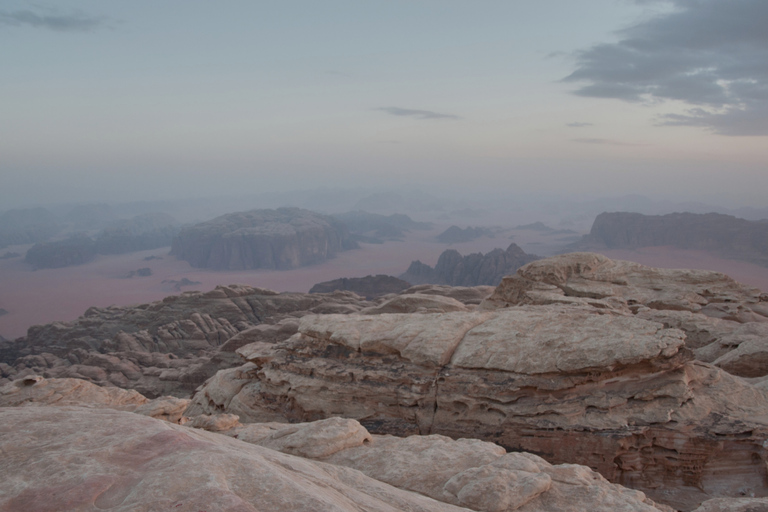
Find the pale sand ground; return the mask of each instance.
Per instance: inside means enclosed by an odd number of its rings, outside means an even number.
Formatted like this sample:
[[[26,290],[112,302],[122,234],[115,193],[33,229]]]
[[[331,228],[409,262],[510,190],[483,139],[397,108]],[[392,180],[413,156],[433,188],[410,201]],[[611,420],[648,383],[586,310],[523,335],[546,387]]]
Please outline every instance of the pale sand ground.
[[[0,307],[10,312],[0,318],[0,335],[10,339],[24,335],[31,325],[75,319],[92,306],[126,305],[150,302],[179,292],[161,281],[188,279],[202,284],[182,288],[182,290],[209,290],[220,284],[245,284],[280,291],[306,292],[316,283],[342,277],[361,277],[371,274],[401,275],[416,258],[433,266],[442,252],[450,246],[464,255],[474,252],[487,252],[497,247],[506,248],[512,240],[528,252],[547,255],[563,244],[554,237],[527,231],[510,231],[515,237],[510,241],[507,234],[449,246],[434,241],[434,236],[448,226],[441,226],[430,232],[414,232],[409,234],[404,242],[388,242],[384,244],[362,244],[360,249],[342,253],[332,260],[320,264],[288,271],[208,271],[192,268],[186,263],[167,255],[168,248],[114,256],[100,256],[88,264],[60,269],[45,269],[34,271],[19,258],[0,260]],[[723,272],[742,282],[768,291],[768,268],[743,262],[720,259],[702,252],[663,248],[647,248],[636,251],[605,251],[607,256],[665,268],[698,268]],[[153,276],[124,278],[129,272],[143,267],[152,268]],[[160,260],[143,261],[149,255],[162,256]],[[26,248],[11,248],[23,254]]]

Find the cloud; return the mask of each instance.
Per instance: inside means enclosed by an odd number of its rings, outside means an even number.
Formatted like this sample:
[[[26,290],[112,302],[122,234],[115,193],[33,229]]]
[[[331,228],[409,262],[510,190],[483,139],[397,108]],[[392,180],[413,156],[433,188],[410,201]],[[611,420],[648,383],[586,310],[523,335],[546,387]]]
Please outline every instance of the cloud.
[[[12,12],[0,10],[0,26],[28,26],[36,28],[41,28],[64,32],[86,32],[96,30],[105,24],[107,19],[103,17],[96,17],[88,16],[78,11],[67,15],[61,14],[56,11],[52,10],[42,14],[36,13],[30,10],[20,10]]]
[[[570,140],[577,143],[592,144],[607,145],[620,146],[643,146],[647,144],[630,143],[613,140],[609,139],[593,138],[576,138]]]
[[[579,128],[584,127],[593,126],[593,123],[579,122],[574,122],[570,123],[567,123],[566,126],[568,127],[575,128]]]
[[[460,119],[460,117],[452,114],[444,114],[426,110],[407,109],[396,107],[380,107],[375,110],[379,110],[384,111],[392,115],[413,117],[419,119]]]
[[[692,106],[688,113],[663,115],[657,124],[699,126],[724,135],[768,135],[768,61],[768,31],[765,26],[768,15],[768,3],[764,0],[634,0],[643,4],[662,4],[673,8],[618,32],[621,38],[617,43],[603,43],[575,53],[577,69],[562,81],[583,84],[573,92],[580,96],[618,99],[631,102],[660,102],[673,99]]]

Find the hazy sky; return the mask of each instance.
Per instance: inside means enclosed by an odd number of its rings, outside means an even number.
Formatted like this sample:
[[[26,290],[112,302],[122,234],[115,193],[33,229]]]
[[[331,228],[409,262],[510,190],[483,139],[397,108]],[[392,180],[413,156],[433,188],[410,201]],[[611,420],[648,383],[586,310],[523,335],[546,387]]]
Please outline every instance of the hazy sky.
[[[535,2],[466,0],[240,1],[181,0],[113,2],[78,0],[1,1],[0,12],[0,209],[50,201],[117,201],[256,192],[295,187],[404,185],[453,189],[610,195],[629,193],[765,206],[768,178],[768,3],[764,0],[539,0]]]

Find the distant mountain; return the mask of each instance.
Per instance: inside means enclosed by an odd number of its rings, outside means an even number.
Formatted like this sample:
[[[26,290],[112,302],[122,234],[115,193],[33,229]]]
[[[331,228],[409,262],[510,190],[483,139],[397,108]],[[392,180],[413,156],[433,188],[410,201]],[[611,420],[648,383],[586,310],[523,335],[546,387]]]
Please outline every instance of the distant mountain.
[[[400,278],[414,284],[445,284],[453,286],[461,286],[498,285],[504,276],[514,274],[518,268],[532,261],[540,259],[539,256],[525,253],[520,247],[513,243],[505,250],[498,248],[493,250],[486,254],[478,253],[461,256],[456,250],[450,249],[443,252],[434,268],[419,261],[414,261],[407,270]]]
[[[672,246],[680,248],[712,251],[724,257],[745,260],[768,266],[768,220],[752,221],[717,213],[698,214],[685,212],[662,215],[646,215],[628,212],[604,212],[597,216],[590,232],[579,241],[567,247],[566,252],[577,250],[614,249],[632,249],[651,246]]]
[[[345,225],[334,218],[298,208],[279,208],[275,210],[254,210],[229,214],[183,229],[173,240],[171,254],[190,263],[193,267],[202,268],[237,270],[263,268],[284,270],[320,262],[334,257],[337,253],[357,246]]]
[[[32,208],[28,209],[15,209],[9,210],[0,215],[0,248],[6,247],[10,245],[38,243],[47,240],[60,231],[61,227],[59,226],[53,213],[43,208]]]
[[[462,229],[455,225],[453,225],[437,236],[438,241],[445,243],[459,243],[471,241],[489,233],[487,229],[479,227],[467,227]]]
[[[148,213],[127,219],[114,222],[104,229],[96,238],[97,252],[101,254],[119,254],[170,246],[175,236],[179,233],[181,226],[172,216],[164,213]]]
[[[57,241],[37,244],[28,250],[25,257],[25,261],[33,266],[37,269],[46,268],[58,268],[83,264],[93,260],[96,255],[96,243],[91,238],[84,235],[76,235],[66,239]]]
[[[408,215],[400,214],[383,215],[359,210],[340,214],[336,214],[332,216],[344,223],[357,241],[368,243],[382,243],[387,240],[400,240],[404,237],[406,232],[413,230],[427,230],[433,228],[431,223],[413,221]]]

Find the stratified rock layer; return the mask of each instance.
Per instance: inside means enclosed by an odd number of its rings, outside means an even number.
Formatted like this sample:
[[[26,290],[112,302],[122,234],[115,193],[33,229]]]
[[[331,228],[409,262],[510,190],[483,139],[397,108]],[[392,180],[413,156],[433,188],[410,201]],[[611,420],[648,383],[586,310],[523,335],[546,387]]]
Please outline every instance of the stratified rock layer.
[[[280,208],[275,210],[255,210],[224,215],[182,230],[173,241],[171,254],[190,263],[193,267],[202,268],[237,270],[264,268],[285,270],[320,262],[333,257],[339,252],[356,246],[344,225],[331,217],[296,208]]]
[[[373,433],[410,434],[443,434],[454,438],[473,437],[495,442],[508,449],[534,452],[555,463],[570,462],[588,465],[613,481],[643,490],[656,499],[688,511],[707,498],[721,496],[768,495],[765,442],[768,431],[768,393],[707,363],[696,361],[686,333],[705,335],[693,327],[699,319],[724,321],[735,326],[760,323],[765,304],[759,292],[745,287],[720,274],[695,271],[663,271],[589,254],[574,254],[532,263],[504,281],[479,310],[438,313],[304,316],[296,334],[281,343],[244,345],[239,351],[250,363],[238,368],[220,372],[195,396],[189,414],[228,412],[240,415],[242,421],[310,421],[332,416],[356,418]],[[700,316],[685,319],[680,313]]]

